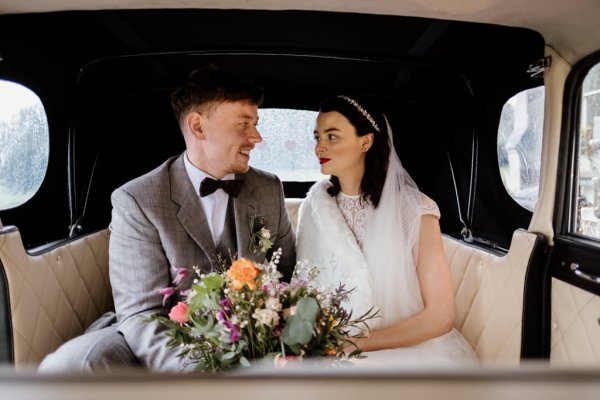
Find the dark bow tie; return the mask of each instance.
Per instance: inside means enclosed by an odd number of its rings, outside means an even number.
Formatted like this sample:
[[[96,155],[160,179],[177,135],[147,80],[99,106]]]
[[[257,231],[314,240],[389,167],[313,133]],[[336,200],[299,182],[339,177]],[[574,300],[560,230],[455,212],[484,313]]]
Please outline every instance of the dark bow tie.
[[[216,180],[207,177],[201,182],[200,189],[200,196],[203,197],[207,196],[211,194],[220,188],[222,189],[231,196],[237,197],[243,185],[244,181],[242,180]]]

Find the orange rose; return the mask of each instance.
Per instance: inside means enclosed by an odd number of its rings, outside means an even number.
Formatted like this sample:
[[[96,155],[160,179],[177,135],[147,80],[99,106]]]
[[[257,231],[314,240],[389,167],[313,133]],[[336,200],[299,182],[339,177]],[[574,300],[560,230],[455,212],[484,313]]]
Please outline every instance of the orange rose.
[[[235,261],[231,266],[227,272],[227,276],[231,281],[231,285],[233,289],[238,290],[242,289],[245,284],[251,289],[255,289],[256,285],[255,280],[260,271],[250,259],[242,258]]]
[[[171,310],[168,316],[172,320],[181,324],[185,323],[185,322],[189,321],[189,318],[187,314],[187,304],[183,302],[178,302]]]
[[[327,356],[336,356],[337,354],[337,350],[333,348],[327,348],[325,352]]]

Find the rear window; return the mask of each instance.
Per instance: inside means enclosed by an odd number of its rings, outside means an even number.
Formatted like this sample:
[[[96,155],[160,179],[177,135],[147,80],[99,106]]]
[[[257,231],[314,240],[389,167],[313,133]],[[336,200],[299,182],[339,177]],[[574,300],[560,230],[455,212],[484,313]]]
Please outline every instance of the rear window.
[[[297,181],[302,182],[318,180],[324,178],[320,171],[319,164],[314,152],[315,145],[313,136],[317,115],[316,111],[288,109],[265,108],[258,110],[259,116],[258,129],[263,138],[262,142],[257,145],[251,154],[250,164],[254,167],[274,173],[283,181]]]
[[[24,203],[34,196],[43,181],[47,169],[49,154],[49,130],[45,110],[38,96],[29,89],[19,84],[10,81],[0,80],[0,210],[14,208]]]
[[[541,158],[544,111],[544,99],[545,95],[544,86],[526,90],[517,94],[509,99],[503,107],[499,128],[497,147],[498,159],[502,180],[507,191],[514,200],[529,211],[534,211],[538,198]]]

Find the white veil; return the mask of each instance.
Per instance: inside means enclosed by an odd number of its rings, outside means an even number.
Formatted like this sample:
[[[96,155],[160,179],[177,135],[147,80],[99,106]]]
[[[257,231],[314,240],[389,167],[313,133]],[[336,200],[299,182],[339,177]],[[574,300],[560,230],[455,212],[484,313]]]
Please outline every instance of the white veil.
[[[419,311],[424,307],[416,272],[416,263],[422,206],[422,195],[415,183],[402,166],[394,147],[391,127],[385,117],[390,147],[389,164],[381,197],[378,207],[372,210],[364,237],[363,250],[371,272],[375,304],[384,318],[377,318],[369,324],[372,329],[390,325]]]

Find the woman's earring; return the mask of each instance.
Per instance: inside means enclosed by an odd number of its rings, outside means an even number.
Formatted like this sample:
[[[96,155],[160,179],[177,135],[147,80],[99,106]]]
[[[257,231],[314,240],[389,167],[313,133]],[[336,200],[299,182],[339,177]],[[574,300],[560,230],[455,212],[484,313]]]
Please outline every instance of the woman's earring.
[[[366,147],[364,144],[362,147],[362,151],[365,152],[367,151]]]

